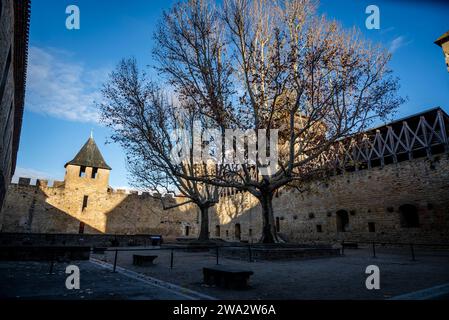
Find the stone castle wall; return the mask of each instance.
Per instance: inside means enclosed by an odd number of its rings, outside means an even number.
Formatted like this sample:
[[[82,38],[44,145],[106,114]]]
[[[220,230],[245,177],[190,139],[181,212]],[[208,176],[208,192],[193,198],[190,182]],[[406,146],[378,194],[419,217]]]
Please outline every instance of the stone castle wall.
[[[14,46],[14,14],[13,1],[8,0],[2,2],[2,14],[0,17],[0,104],[0,208],[1,208],[11,177],[13,167],[12,158],[13,147],[14,113],[14,80],[13,59],[12,61]],[[0,217],[0,228],[1,226],[1,215]]]
[[[30,185],[29,179],[20,179],[18,184],[11,184],[5,202],[2,232],[61,233],[78,233],[80,228],[80,222],[84,223],[84,233],[129,234],[161,234],[166,238],[173,238],[184,236],[188,225],[190,236],[195,236],[198,231],[197,210],[190,205],[168,210],[163,210],[160,199],[147,193],[139,194],[135,192],[128,193],[123,190],[100,192],[73,189],[65,187],[64,182],[55,181],[50,188],[45,181],[38,181],[36,185]],[[83,210],[83,203],[86,192],[88,196],[87,205]],[[174,204],[174,199],[166,198],[164,202]]]
[[[449,242],[449,155],[443,154],[431,161],[424,159],[411,160],[376,168],[347,173],[322,180],[309,183],[302,192],[290,190],[282,192],[273,199],[274,216],[278,218],[280,233],[291,242],[331,242],[344,240],[405,242],[424,243]],[[255,241],[259,239],[262,227],[261,210],[257,200],[250,195],[239,193],[221,201],[216,207],[211,217],[211,234],[229,240],[238,239],[238,223],[240,226],[241,241]],[[401,221],[401,209],[403,205],[415,206],[419,219],[419,227],[403,227]],[[337,213],[342,209],[348,214],[349,222],[346,232],[337,232]],[[369,228],[371,222],[371,233]]]
[[[8,186],[15,171],[17,154],[19,144],[22,121],[25,90],[29,28],[30,0],[19,1],[7,0],[2,0],[0,3],[0,209],[2,207]],[[0,229],[1,227],[2,217],[0,212]]]
[[[272,201],[281,234],[291,242],[333,242],[342,240],[429,243],[449,242],[449,155],[443,153],[432,161],[425,159],[415,159],[368,170],[355,171],[308,183],[301,192],[292,189],[281,191]],[[49,188],[44,181],[35,187],[22,179],[19,184],[12,184],[6,199],[2,232],[78,233],[80,220],[86,224],[85,233],[132,234],[155,233],[170,238],[186,236],[186,225],[189,230],[189,236],[193,237],[198,234],[198,210],[192,206],[183,206],[169,210],[163,210],[160,200],[147,193],[116,191],[98,192],[89,188],[88,206],[82,211],[83,195],[75,183],[70,189],[61,182],[56,182]],[[248,194],[240,193],[221,198],[220,203],[210,210],[210,236],[232,241],[244,241],[255,242],[259,240],[262,226],[260,207],[256,199]],[[419,219],[419,227],[404,227],[401,219],[404,205],[414,206]],[[345,211],[349,221],[345,231],[338,231],[337,212]],[[178,199],[172,201],[185,201]]]

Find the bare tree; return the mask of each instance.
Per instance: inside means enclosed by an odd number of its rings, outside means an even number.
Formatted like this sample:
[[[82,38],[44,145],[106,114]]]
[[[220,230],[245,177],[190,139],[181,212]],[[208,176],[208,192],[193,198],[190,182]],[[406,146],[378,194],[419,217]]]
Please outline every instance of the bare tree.
[[[179,194],[187,200],[180,203],[168,206],[163,202],[164,208],[169,209],[192,203],[197,205],[201,213],[201,226],[198,240],[209,240],[209,224],[208,209],[218,202],[219,187],[192,179],[197,176],[210,175],[218,175],[214,167],[203,166],[199,167],[193,163],[194,157],[180,158],[178,154],[174,154],[177,146],[187,143],[192,146],[191,141],[196,130],[202,130],[194,125],[198,123],[204,124],[194,110],[184,101],[184,105],[169,100],[167,94],[162,90],[143,73],[139,72],[135,59],[123,59],[110,75],[109,79],[104,85],[102,92],[104,101],[99,104],[102,121],[113,130],[111,137],[112,141],[119,143],[125,150],[129,169],[135,186],[160,193]]]
[[[386,119],[404,100],[397,96],[399,85],[387,65],[390,59],[388,52],[364,39],[357,30],[345,30],[337,23],[316,14],[317,3],[307,0],[225,0],[221,7],[209,1],[201,0],[192,0],[175,5],[170,11],[166,12],[154,37],[156,41],[154,53],[159,71],[174,88],[180,100],[191,100],[198,112],[210,117],[219,128],[255,129],[279,129],[279,157],[275,172],[261,174],[260,169],[265,165],[258,160],[256,164],[244,163],[237,168],[228,166],[221,175],[194,177],[199,181],[249,192],[259,200],[262,208],[263,230],[261,241],[267,243],[280,241],[276,233],[272,205],[272,199],[276,190],[294,182],[297,186],[308,177],[328,166],[336,141],[364,130],[375,121]]]

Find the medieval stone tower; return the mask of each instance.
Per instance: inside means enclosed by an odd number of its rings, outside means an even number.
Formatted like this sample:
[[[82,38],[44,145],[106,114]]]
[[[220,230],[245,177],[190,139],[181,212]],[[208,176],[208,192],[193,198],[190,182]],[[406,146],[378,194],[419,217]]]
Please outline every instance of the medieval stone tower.
[[[434,43],[441,47],[445,56],[446,66],[449,73],[449,31],[447,31],[447,32],[437,39]]]
[[[72,160],[65,164],[64,188],[68,193],[73,195],[75,203],[74,208],[78,207],[78,213],[86,219],[90,217],[95,219],[90,221],[89,225],[93,226],[99,223],[103,228],[98,229],[105,230],[105,219],[95,214],[105,207],[99,200],[109,189],[109,176],[111,168],[106,163],[92,135],[91,136]],[[84,233],[85,222],[81,218],[78,233]]]
[[[78,153],[74,159],[65,164],[66,171],[64,180],[66,190],[83,190],[87,193],[96,192],[107,192],[109,185],[109,176],[111,168],[106,163],[92,136],[91,136]]]
[[[72,160],[65,164],[65,174],[64,181],[54,181],[52,186],[45,180],[37,180],[36,185],[31,185],[31,178],[20,178],[18,184],[12,184],[8,192],[3,210],[4,218],[1,232],[96,234],[106,233],[111,234],[159,234],[167,238],[175,238],[186,234],[186,230],[190,230],[187,235],[194,236],[198,230],[197,211],[188,206],[164,211],[159,197],[146,192],[140,194],[136,191],[115,190],[109,186],[109,178],[111,167],[107,164],[94,140],[91,136]],[[176,201],[171,198],[166,198],[165,202]]]

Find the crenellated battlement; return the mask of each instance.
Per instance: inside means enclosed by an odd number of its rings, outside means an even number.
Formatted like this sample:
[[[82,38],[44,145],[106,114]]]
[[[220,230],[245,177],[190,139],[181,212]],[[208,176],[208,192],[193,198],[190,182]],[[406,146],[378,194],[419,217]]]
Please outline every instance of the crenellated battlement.
[[[37,179],[25,177],[19,177],[18,181],[16,182],[11,182],[11,186],[27,186],[34,187],[53,188],[59,188],[64,186],[65,182],[63,181],[57,180]]]
[[[34,189],[36,188],[52,190],[52,189],[56,189],[60,190],[65,188],[65,181],[58,180],[38,179],[26,177],[19,177],[18,182],[11,182],[11,187],[30,187]],[[113,195],[121,195],[136,196],[140,198],[146,198],[163,199],[167,201],[174,201],[175,198],[170,194],[162,195],[156,192],[150,193],[152,192],[145,191],[125,189],[116,189],[109,187],[106,194]]]
[[[91,137],[73,159],[65,164],[64,178],[60,180],[39,179],[28,177],[20,177],[11,184],[6,196],[6,201],[2,208],[3,224],[0,231],[55,233],[99,233],[122,234],[162,234],[169,237],[175,238],[187,233],[193,236],[197,230],[197,210],[190,205],[179,207],[175,204],[185,203],[185,199],[167,194],[121,188],[112,188],[109,184],[109,180],[111,168],[107,165],[94,141]]]
[[[4,214],[4,223],[1,231],[28,232],[62,233],[86,233],[137,234],[159,234],[170,235],[174,238],[183,235],[184,225],[178,224],[177,221],[188,221],[189,231],[196,232],[196,211],[189,206],[167,210],[165,209],[185,200],[183,199],[176,199],[171,196],[136,190],[114,189],[110,187],[106,189],[96,190],[94,185],[91,189],[81,185],[77,188],[67,188],[62,181],[50,181],[43,179],[35,179],[20,177],[19,181],[11,184],[7,194],[7,199],[2,209]]]

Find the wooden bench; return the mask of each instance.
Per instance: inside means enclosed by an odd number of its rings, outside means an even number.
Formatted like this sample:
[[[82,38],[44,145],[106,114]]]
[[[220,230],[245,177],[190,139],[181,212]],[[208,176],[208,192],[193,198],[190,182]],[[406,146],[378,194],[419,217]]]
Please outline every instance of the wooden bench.
[[[222,266],[215,266],[213,267],[204,267],[203,270],[204,283],[208,285],[213,285],[224,288],[235,289],[246,289],[249,285],[249,279],[252,274],[253,276],[253,271],[239,269],[230,267]]]
[[[159,256],[155,255],[140,255],[134,254],[133,257],[133,265],[141,266],[148,265],[152,265],[154,260]]]

